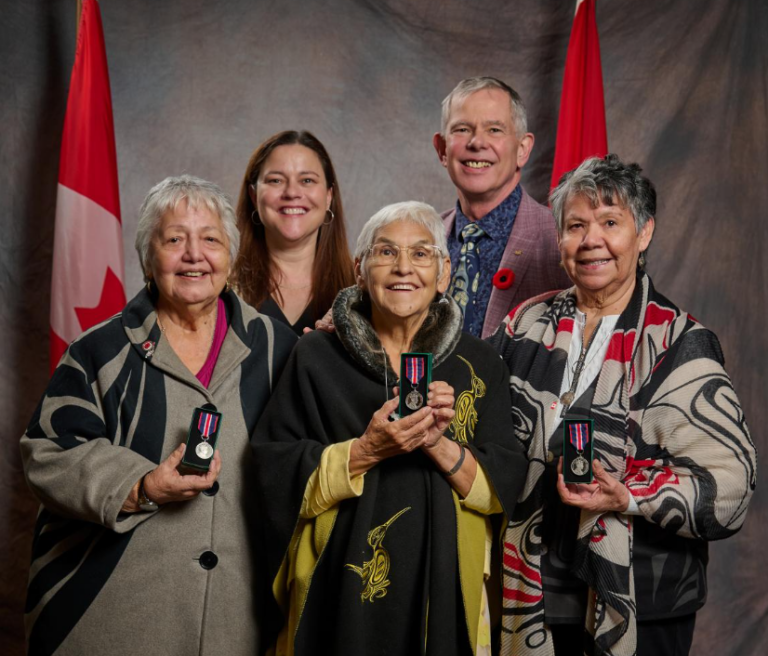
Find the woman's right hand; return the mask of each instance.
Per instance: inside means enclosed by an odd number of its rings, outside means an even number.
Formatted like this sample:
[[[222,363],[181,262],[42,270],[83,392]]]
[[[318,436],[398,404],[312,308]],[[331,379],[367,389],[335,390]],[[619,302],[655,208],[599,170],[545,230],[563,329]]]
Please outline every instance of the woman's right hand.
[[[183,474],[177,469],[183,458],[186,446],[183,442],[155,469],[144,476],[144,493],[148,499],[160,505],[167,503],[189,500],[196,497],[203,491],[212,487],[221,470],[221,458],[218,450],[215,451],[209,472],[202,473]],[[133,497],[138,497],[138,481],[123,509],[127,510]]]
[[[434,422],[431,407],[425,407],[406,417],[390,422],[389,417],[399,407],[399,395],[387,402],[373,415],[365,432],[352,446],[350,452],[349,470],[351,475],[358,475],[367,471],[383,460],[398,455],[408,453],[422,446],[428,438],[430,428]]]

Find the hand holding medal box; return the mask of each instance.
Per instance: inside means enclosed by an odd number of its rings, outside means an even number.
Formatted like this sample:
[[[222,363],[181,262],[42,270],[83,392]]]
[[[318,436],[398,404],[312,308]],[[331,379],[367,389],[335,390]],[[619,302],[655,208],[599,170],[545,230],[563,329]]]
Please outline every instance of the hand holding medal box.
[[[593,419],[574,417],[564,419],[563,423],[564,431],[563,458],[563,474],[565,483],[591,483],[593,479],[592,463],[593,457]]]
[[[186,445],[186,450],[181,465],[203,471],[208,471],[215,451],[221,424],[222,415],[213,404],[206,404],[202,407],[194,410]]]
[[[428,388],[431,381],[432,353],[402,353],[401,358],[400,408],[399,413],[401,418],[414,413],[426,404]]]

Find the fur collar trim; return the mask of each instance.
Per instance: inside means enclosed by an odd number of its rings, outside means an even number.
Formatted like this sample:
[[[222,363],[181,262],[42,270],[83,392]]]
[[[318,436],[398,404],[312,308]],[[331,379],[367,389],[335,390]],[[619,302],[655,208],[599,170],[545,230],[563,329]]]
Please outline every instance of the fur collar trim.
[[[367,372],[380,381],[385,382],[385,365],[388,380],[395,382],[398,378],[394,373],[388,358],[382,351],[382,345],[370,321],[371,311],[369,298],[355,285],[339,292],[333,304],[333,320],[337,334],[342,344],[351,357]],[[433,302],[430,306],[428,316],[414,338],[412,352],[433,353],[433,367],[439,366],[453,351],[458,343],[462,333],[463,316],[457,304],[450,297],[446,296],[446,302]]]

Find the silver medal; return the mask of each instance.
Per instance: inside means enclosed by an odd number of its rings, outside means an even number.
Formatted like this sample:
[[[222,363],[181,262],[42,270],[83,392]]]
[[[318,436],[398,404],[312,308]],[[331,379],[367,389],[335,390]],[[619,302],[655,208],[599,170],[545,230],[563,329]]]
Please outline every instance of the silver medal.
[[[409,409],[414,410],[418,410],[423,404],[423,396],[416,390],[412,390],[406,397],[406,405]]]
[[[214,452],[214,450],[211,445],[206,442],[202,442],[196,446],[195,451],[198,457],[204,460],[210,459]]]
[[[589,468],[589,462],[580,455],[572,461],[571,466],[571,470],[575,475],[579,476],[583,476],[588,472]]]

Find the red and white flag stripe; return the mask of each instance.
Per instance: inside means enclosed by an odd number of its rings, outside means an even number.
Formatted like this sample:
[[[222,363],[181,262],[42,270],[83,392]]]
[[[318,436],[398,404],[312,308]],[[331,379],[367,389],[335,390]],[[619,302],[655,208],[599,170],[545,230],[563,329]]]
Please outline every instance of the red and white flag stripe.
[[[575,15],[568,47],[563,83],[551,188],[557,186],[561,176],[579,165],[587,158],[593,156],[603,156],[608,153],[603,83],[598,34],[595,15],[595,0],[577,0]]]
[[[112,107],[107,63],[100,12],[97,0],[84,0],[83,4],[62,140],[57,199],[51,296],[51,370],[55,367],[70,342],[85,330],[120,311],[125,304],[122,232]]]

